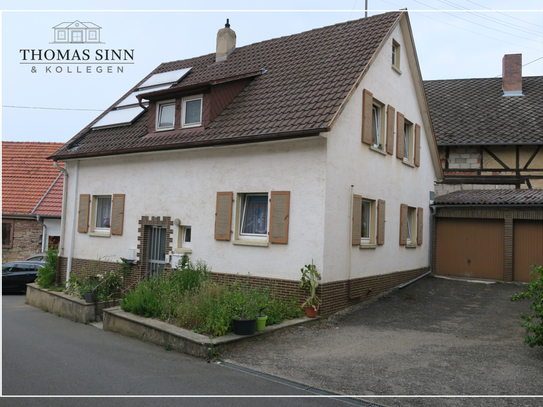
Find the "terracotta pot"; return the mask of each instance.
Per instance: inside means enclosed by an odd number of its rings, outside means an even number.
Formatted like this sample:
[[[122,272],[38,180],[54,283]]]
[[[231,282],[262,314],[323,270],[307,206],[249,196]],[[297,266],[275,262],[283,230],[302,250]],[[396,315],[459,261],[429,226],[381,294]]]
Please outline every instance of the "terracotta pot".
[[[305,307],[306,312],[306,316],[309,318],[315,318],[317,315],[317,311],[312,307]]]

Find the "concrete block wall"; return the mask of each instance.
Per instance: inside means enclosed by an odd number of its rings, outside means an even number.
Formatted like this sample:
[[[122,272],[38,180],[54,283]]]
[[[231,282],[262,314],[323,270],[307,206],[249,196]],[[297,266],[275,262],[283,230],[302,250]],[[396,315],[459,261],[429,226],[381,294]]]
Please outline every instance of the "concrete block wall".
[[[480,149],[476,147],[458,147],[450,150],[448,160],[448,169],[460,169],[464,170],[469,169],[480,169],[481,156]]]

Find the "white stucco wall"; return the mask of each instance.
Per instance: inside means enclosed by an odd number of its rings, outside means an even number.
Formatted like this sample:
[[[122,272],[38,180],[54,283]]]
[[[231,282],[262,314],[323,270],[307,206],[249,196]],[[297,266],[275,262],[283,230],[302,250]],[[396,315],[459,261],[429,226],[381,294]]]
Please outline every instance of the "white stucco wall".
[[[44,220],[43,218],[43,222],[47,227],[47,236],[60,236],[61,220],[62,219],[52,218],[45,218]]]
[[[430,147],[426,136],[429,131],[424,125],[412,77],[412,66],[409,67],[404,36],[399,25],[388,39],[332,129],[326,136],[328,141],[327,150],[325,241],[323,278],[325,282],[343,280],[362,277],[427,267],[429,263],[429,194],[434,188],[434,181],[437,177],[430,153]],[[369,90],[375,99],[386,105],[392,106],[408,120],[421,126],[421,155],[419,168],[406,165],[396,157],[396,142],[393,155],[383,155],[370,149],[368,145],[361,142],[363,89]],[[351,185],[355,185],[353,193],[369,199],[386,200],[385,244],[374,249],[361,249],[350,244],[350,219]],[[422,245],[414,249],[399,244],[400,204],[424,208],[424,240]],[[401,45],[401,75],[391,68],[392,38]],[[349,274],[349,250],[351,250],[351,269]]]
[[[183,225],[190,225],[192,229],[192,258],[205,260],[214,271],[298,280],[301,266],[312,261],[321,269],[323,262],[323,227],[325,191],[326,140],[322,136],[298,140],[227,147],[127,155],[81,160],[79,166],[79,186],[75,196],[81,194],[100,195],[126,194],[123,236],[97,237],[75,232],[74,258],[92,259],[103,258],[113,261],[128,256],[128,249],[135,249],[138,243],[138,222],[142,216],[169,216],[180,219]],[[239,246],[230,241],[215,241],[214,233],[217,192],[234,191],[234,202],[232,230],[235,230],[237,193],[290,191],[289,244],[271,244],[267,247]],[[71,227],[77,224],[77,213],[73,213],[75,162],[67,162],[67,169],[70,173],[67,204],[65,256],[69,253]],[[178,244],[174,234],[173,248]]]

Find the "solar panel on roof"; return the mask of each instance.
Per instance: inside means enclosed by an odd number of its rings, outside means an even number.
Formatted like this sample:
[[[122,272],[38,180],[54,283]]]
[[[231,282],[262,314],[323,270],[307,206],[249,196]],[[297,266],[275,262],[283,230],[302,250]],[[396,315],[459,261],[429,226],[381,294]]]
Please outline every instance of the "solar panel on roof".
[[[143,83],[140,87],[141,88],[159,85],[170,83],[176,83],[181,79],[188,74],[188,72],[193,68],[185,68],[183,69],[177,70],[153,75]]]
[[[120,107],[138,104],[137,95],[145,93],[152,91],[156,91],[164,89],[166,89],[170,86],[169,84],[167,85],[158,86],[152,89],[148,89],[136,91],[130,94],[118,104],[115,106]]]
[[[91,128],[97,128],[106,127],[127,125],[131,123],[143,110],[140,106],[133,107],[124,109],[113,110],[108,113],[96,123]]]

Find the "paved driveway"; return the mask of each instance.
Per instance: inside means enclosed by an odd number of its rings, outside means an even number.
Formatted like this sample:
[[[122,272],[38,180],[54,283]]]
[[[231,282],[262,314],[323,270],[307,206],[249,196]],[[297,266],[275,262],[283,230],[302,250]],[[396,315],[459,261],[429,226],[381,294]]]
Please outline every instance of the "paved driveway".
[[[242,344],[221,356],[228,362],[330,391],[349,395],[505,395],[498,398],[362,398],[382,405],[399,406],[538,406],[543,405],[543,398],[507,398],[506,395],[543,395],[543,348],[532,349],[523,344],[524,329],[520,325],[519,312],[528,311],[528,302],[509,302],[509,296],[517,291],[522,291],[524,286],[518,283],[497,283],[487,284],[445,279],[429,276],[401,290],[397,290],[329,319],[306,328],[295,328],[260,340]]]

